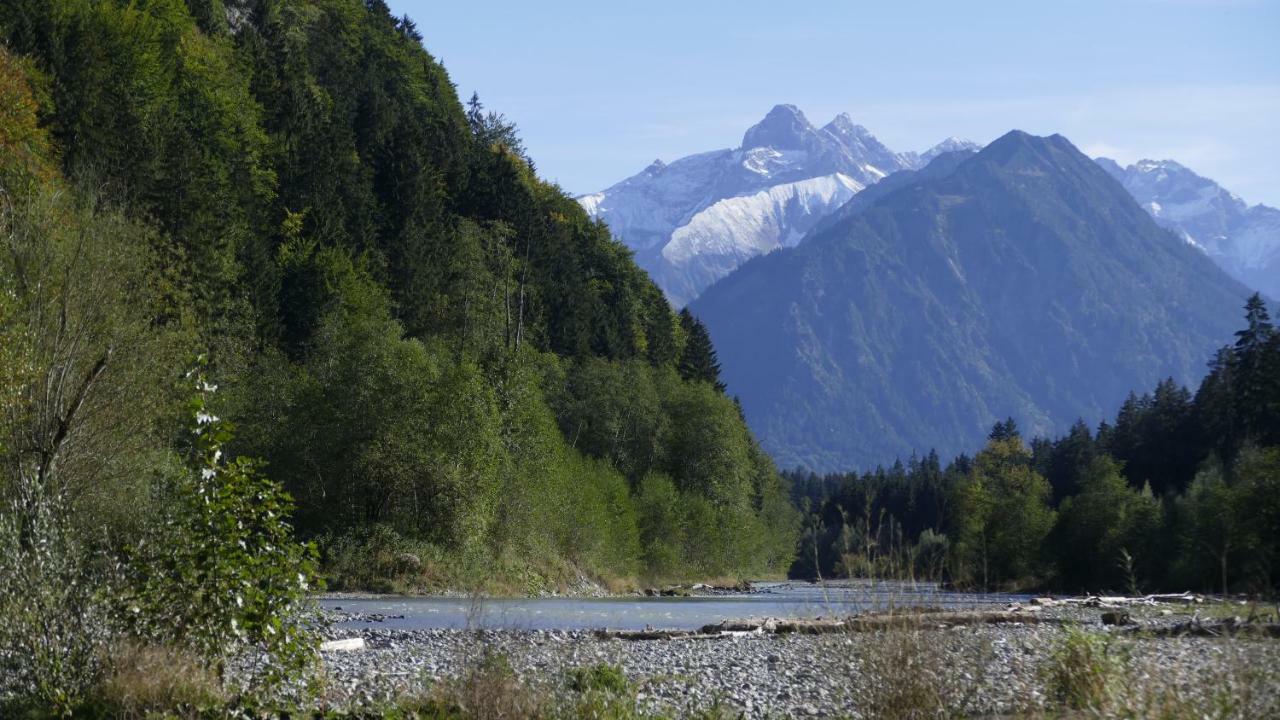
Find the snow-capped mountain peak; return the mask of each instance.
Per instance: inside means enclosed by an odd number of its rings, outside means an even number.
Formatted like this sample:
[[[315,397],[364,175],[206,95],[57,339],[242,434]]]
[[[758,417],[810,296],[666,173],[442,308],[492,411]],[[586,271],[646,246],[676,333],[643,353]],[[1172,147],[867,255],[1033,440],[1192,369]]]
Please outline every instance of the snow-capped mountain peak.
[[[744,134],[741,145],[744,149],[749,148],[768,147],[780,150],[800,150],[812,143],[816,131],[801,111],[793,105],[781,104],[775,106],[761,121],[747,130]]]
[[[896,171],[912,167],[914,160],[893,152],[845,113],[817,129],[795,105],[779,104],[746,131],[738,148],[707,152],[666,163],[656,161],[641,172],[605,190],[578,198],[591,216],[607,221],[615,235],[636,251],[636,257],[677,305],[693,299],[707,286],[749,258],[795,242],[822,216],[865,187]]]
[[[951,136],[940,142],[922,153],[906,153],[908,157],[914,160],[912,164],[913,169],[923,168],[939,155],[950,152],[971,151],[977,151],[982,149],[982,145],[969,140]]]
[[[1239,197],[1176,161],[1143,159],[1125,168],[1110,158],[1098,158],[1096,162],[1123,185],[1144,209],[1159,223],[1207,254],[1238,280],[1273,297],[1280,297],[1280,211],[1264,205],[1250,206]]]

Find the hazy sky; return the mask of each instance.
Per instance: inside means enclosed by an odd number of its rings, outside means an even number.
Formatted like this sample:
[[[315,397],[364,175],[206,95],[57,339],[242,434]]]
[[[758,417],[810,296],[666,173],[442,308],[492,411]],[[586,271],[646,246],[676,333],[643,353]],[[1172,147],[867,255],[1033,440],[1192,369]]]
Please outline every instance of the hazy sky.
[[[817,126],[844,110],[894,150],[923,150],[951,134],[986,143],[1014,127],[1038,134],[1062,133],[1091,155],[1105,154],[1126,163],[1145,157],[1176,159],[1252,202],[1280,206],[1280,0],[1154,0],[971,2],[834,2],[651,0],[643,2],[388,0],[394,11],[414,18],[429,50],[443,61],[464,100],[476,89],[486,105],[515,120],[540,173],[575,194],[598,190],[639,171],[656,158],[669,161],[690,153],[739,145],[743,131],[779,102],[797,104]]]

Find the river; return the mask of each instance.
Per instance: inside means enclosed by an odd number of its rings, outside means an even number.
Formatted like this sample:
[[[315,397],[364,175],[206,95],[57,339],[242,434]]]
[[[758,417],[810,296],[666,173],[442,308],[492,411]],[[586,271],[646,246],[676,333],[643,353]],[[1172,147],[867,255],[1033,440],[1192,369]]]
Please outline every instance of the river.
[[[1025,595],[961,593],[943,590],[932,584],[865,581],[845,581],[820,584],[792,582],[756,582],[752,592],[686,597],[651,597],[633,596],[598,598],[567,597],[523,598],[402,597],[398,596],[322,598],[321,606],[351,615],[339,625],[354,628],[373,625],[389,629],[524,629],[528,630],[641,629],[693,629],[728,619],[753,617],[812,618],[902,607],[967,608],[1027,600]]]

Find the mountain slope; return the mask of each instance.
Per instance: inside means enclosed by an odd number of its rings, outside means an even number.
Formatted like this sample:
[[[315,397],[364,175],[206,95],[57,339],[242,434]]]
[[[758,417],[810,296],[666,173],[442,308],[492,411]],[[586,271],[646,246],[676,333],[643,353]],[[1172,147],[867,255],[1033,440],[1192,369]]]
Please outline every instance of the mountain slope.
[[[1159,224],[1172,230],[1203,250],[1230,274],[1248,286],[1274,297],[1280,297],[1280,210],[1263,205],[1249,206],[1240,198],[1214,182],[1171,160],[1155,161],[1146,159],[1124,168],[1110,158],[1100,158],[1096,161],[1122,184]]]
[[[793,105],[778,105],[745,133],[739,148],[698,154],[665,164],[658,160],[641,172],[603,191],[578,198],[591,216],[605,221],[614,233],[636,252],[637,262],[651,274],[675,305],[683,305],[747,258],[793,244],[822,216],[838,207],[854,193],[892,173],[915,166],[920,158],[896,154],[844,114],[818,129]]]
[[[1210,352],[1230,338],[1246,291],[1198,251],[1157,226],[1117,182],[1060,136],[1037,138],[1015,130],[971,157],[953,153],[954,168],[925,172],[814,233],[798,247],[754,259],[706,291],[691,307],[706,323],[719,350],[729,391],[739,395],[749,422],[781,465],[819,469],[863,467],[932,448],[951,455],[978,444],[993,421],[1011,414],[1031,433],[1061,430],[1078,417],[1099,421],[1130,390],[1169,375],[1186,382],[1200,376]]]

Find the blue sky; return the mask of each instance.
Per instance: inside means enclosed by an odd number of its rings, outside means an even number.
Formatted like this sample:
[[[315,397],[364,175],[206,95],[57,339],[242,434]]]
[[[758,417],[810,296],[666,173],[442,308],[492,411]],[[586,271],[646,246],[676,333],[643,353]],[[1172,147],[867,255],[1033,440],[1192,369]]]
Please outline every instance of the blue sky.
[[[985,143],[1014,127],[1038,134],[1062,133],[1091,155],[1105,154],[1127,163],[1145,157],[1176,159],[1252,202],[1280,206],[1280,0],[1121,0],[1074,2],[823,2],[663,0],[640,2],[457,2],[388,0],[394,12],[414,18],[429,50],[443,61],[464,99],[476,89],[487,106],[515,120],[541,173],[575,194],[596,191],[640,170],[657,157],[668,161],[693,152],[737,146],[744,130],[778,103],[794,103],[819,125],[845,110],[894,150],[921,150],[952,134]]]

